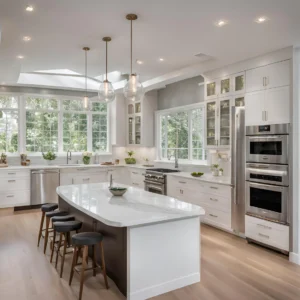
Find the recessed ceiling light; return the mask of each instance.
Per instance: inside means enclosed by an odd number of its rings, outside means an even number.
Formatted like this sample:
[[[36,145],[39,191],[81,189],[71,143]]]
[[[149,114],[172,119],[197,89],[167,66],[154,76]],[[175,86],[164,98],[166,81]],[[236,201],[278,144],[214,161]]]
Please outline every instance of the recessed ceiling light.
[[[24,36],[23,38],[23,42],[24,41],[26,42],[31,41],[31,37],[29,36]]]
[[[18,55],[17,58],[19,59],[23,59],[25,57],[22,55]]]
[[[254,21],[258,23],[263,23],[267,21],[268,20],[267,17],[263,16],[259,17]]]
[[[143,64],[143,61],[139,60],[136,60],[136,63],[140,65]]]
[[[224,20],[220,20],[216,22],[215,25],[219,27],[222,27],[228,23],[228,21]]]
[[[164,60],[164,58],[159,58],[159,61],[163,62]]]
[[[31,12],[34,10],[33,6],[29,5],[26,7],[26,11]]]

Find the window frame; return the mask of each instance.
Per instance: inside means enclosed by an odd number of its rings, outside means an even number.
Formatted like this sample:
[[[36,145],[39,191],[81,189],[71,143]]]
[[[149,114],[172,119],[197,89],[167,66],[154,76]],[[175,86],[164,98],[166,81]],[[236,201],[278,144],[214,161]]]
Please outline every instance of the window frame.
[[[174,162],[175,158],[173,156],[170,160],[167,158],[163,157],[162,153],[161,142],[161,117],[165,115],[180,112],[184,112],[182,111],[188,112],[188,133],[189,131],[188,140],[188,159],[179,159],[179,162],[186,164],[193,164],[206,165],[208,160],[196,160],[192,159],[193,152],[192,143],[192,110],[202,108],[203,112],[202,124],[203,132],[203,138],[202,136],[203,142],[202,157],[205,157],[206,152],[205,145],[205,113],[206,115],[205,107],[205,103],[200,102],[202,103],[198,103],[184,106],[180,106],[168,109],[160,110],[155,112],[155,130],[156,136],[155,140],[156,152],[156,162],[162,162],[167,163]],[[168,144],[166,139],[165,143]]]
[[[63,114],[67,112],[70,113],[87,113],[87,151],[95,153],[99,155],[111,155],[112,151],[111,138],[111,105],[108,103],[106,112],[100,112],[89,110],[87,111],[83,110],[79,111],[63,110],[62,105],[63,100],[82,100],[82,97],[60,95],[46,94],[24,93],[14,93],[0,92],[0,95],[7,96],[13,96],[17,98],[18,102],[18,109],[5,108],[5,110],[18,110],[18,133],[19,137],[18,142],[18,152],[13,153],[9,153],[10,156],[18,156],[22,153],[27,153],[26,148],[26,111],[47,112],[58,112],[58,152],[56,152],[57,156],[64,156],[67,154],[63,150]],[[107,115],[107,152],[92,152],[92,114],[98,114]],[[26,109],[26,101],[27,97],[46,98],[55,98],[58,102],[58,110],[42,110]],[[41,156],[41,152],[27,152],[31,156]],[[71,152],[75,155],[81,155],[83,152]]]

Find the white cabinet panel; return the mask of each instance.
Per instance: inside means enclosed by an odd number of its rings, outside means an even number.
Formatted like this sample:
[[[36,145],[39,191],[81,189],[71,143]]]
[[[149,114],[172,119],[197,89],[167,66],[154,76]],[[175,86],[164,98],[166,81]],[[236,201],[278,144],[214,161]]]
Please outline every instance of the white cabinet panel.
[[[267,77],[266,84],[267,89],[268,89],[290,85],[290,60],[286,60],[278,63],[272,64],[267,66],[267,70],[266,77]]]
[[[231,230],[231,213],[222,211],[206,206],[204,206],[205,212],[204,222],[210,224],[210,225],[226,229],[227,230]]]
[[[30,189],[30,178],[25,177],[22,177],[18,178],[1,178],[0,183],[0,191],[11,191],[22,190],[26,190]]]
[[[246,91],[247,93],[257,91],[263,90],[265,89],[264,82],[265,79],[264,79],[267,73],[266,67],[264,66],[265,67],[261,67],[249,70],[246,71]]]
[[[265,91],[258,91],[260,92],[255,92],[246,94],[245,99],[245,126],[265,124],[264,123],[265,100]]]
[[[144,176],[145,170],[141,169],[133,169],[131,170],[130,171],[131,185],[135,187],[138,187],[144,189],[144,185],[145,175]]]
[[[285,251],[289,251],[289,226],[287,226],[249,216],[246,215],[245,222],[246,222],[245,233],[246,237],[250,238],[256,241],[272,246]]]
[[[22,169],[18,170],[0,169],[0,178],[8,178],[25,177],[30,177],[30,170],[27,169],[27,170],[24,169],[23,171]]]
[[[28,189],[29,190],[19,191],[15,191],[7,192],[9,191],[0,192],[0,208],[10,207],[25,206],[30,205],[30,190]]]
[[[289,86],[286,86],[282,87],[271,89],[266,90],[265,104],[266,116],[266,120],[268,124],[275,124],[290,123],[290,88]]]

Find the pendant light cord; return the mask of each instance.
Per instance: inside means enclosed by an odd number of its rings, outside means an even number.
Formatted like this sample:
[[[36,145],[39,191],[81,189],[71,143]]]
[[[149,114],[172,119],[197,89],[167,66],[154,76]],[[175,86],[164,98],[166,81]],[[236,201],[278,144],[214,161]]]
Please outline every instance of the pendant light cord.
[[[108,67],[108,43],[106,40],[106,81],[107,81]]]
[[[129,75],[132,75],[132,65],[133,53],[132,49],[133,41],[133,32],[132,34],[133,28],[133,23],[131,19],[131,74]]]
[[[85,85],[86,97],[87,95],[87,50],[85,50]]]

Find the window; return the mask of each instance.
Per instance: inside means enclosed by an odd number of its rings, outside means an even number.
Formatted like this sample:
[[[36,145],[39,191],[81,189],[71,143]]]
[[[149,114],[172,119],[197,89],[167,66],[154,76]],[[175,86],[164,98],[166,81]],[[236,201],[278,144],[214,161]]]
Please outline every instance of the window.
[[[5,152],[14,153],[18,152],[18,141],[19,137],[18,130],[18,101],[17,97],[11,96],[0,96],[0,152]]]
[[[25,106],[26,110],[26,152],[45,152],[49,151],[58,152],[58,119],[59,115],[58,110],[58,100],[54,99],[31,97],[27,97]]]
[[[58,153],[65,152],[69,150],[75,152],[91,151],[95,152],[106,153],[110,150],[109,143],[109,126],[108,109],[107,104],[93,102],[91,111],[85,111],[82,106],[82,99],[73,97],[69,99],[65,97],[53,96],[47,96],[25,95],[13,96],[6,94],[0,94],[0,152],[18,153],[23,152],[40,154],[42,152],[52,151]]]
[[[181,108],[162,111],[157,113],[158,117],[157,119],[159,131],[158,143],[159,147],[158,152],[159,159],[174,159],[176,151],[179,159],[190,160],[205,160],[205,151],[203,146],[204,134],[204,105],[198,105],[191,108]]]

